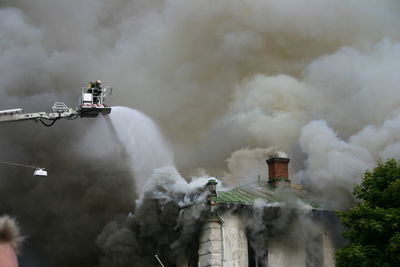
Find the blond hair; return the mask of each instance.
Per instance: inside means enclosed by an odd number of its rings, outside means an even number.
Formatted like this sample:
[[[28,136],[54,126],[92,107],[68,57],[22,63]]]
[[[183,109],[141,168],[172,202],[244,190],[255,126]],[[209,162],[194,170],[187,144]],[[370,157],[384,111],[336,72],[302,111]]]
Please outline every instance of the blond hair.
[[[12,246],[13,249],[17,252],[21,243],[22,242],[24,238],[20,235],[20,230],[15,220],[6,215],[1,217],[0,218],[0,243],[7,243]]]

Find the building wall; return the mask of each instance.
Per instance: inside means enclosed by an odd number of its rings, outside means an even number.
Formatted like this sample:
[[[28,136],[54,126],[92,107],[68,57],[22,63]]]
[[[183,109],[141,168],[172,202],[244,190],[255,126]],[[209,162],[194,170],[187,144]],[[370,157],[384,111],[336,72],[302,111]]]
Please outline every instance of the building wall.
[[[319,230],[312,235],[310,235],[307,240],[302,243],[290,242],[284,240],[278,237],[274,239],[270,240],[268,248],[268,267],[289,267],[293,266],[304,267],[335,267],[334,257],[335,249],[328,229],[324,228],[324,225],[321,224],[315,229]]]
[[[199,267],[206,267],[210,266],[221,267],[222,265],[222,225],[220,221],[216,217],[212,217],[204,224],[201,231],[200,237],[199,252],[198,250],[199,258]]]
[[[292,266],[301,267],[306,267],[306,256],[305,249],[304,245],[299,243],[293,244],[289,244],[278,239],[273,239],[275,240],[271,240],[268,246],[268,267],[294,267]]]
[[[199,267],[248,267],[248,256],[247,239],[244,227],[240,217],[229,213],[227,213],[220,216],[215,216],[209,219],[207,223],[204,225],[201,233],[199,251]]]
[[[335,263],[334,258],[335,250],[334,245],[332,241],[332,239],[327,228],[325,230],[322,236],[323,259],[323,261],[324,267],[335,267]]]
[[[240,217],[234,214],[226,213],[225,214],[213,216],[204,224],[201,233],[199,242],[199,267],[248,267],[248,244],[245,229]],[[323,229],[321,224],[321,232],[314,237],[310,237],[310,241],[300,242],[289,242],[279,237],[269,240],[267,264],[268,267],[335,267],[334,257],[335,250],[329,234],[329,229]],[[185,264],[181,264],[177,266],[185,266]]]
[[[248,267],[248,246],[247,237],[245,232],[245,228],[240,217],[228,213],[222,216],[224,222],[223,226],[224,232],[224,238],[225,242],[224,246],[225,250],[224,252],[225,264],[224,266],[229,267]]]

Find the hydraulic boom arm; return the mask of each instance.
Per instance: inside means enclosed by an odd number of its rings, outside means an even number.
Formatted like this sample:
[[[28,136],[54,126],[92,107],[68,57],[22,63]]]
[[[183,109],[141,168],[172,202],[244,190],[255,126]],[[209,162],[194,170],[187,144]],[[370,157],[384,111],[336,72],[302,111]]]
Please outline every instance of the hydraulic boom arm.
[[[73,109],[69,108],[67,110],[55,112],[44,112],[26,113],[22,113],[23,109],[17,109],[0,111],[0,122],[10,122],[17,121],[32,120],[39,121],[46,126],[50,126],[54,124],[58,119],[74,119],[78,117],[79,113]]]
[[[105,97],[110,96],[113,88],[106,86],[102,88],[100,80],[95,82],[91,82],[89,87],[83,87],[82,90],[79,105],[76,109],[72,109],[61,102],[57,102],[53,105],[52,110],[54,112],[46,112],[24,113],[22,108],[4,110],[0,111],[0,123],[5,122],[32,120],[41,122],[44,126],[52,126],[58,119],[65,119],[72,120],[81,117],[97,117],[98,114],[107,115],[111,112],[111,107],[107,106],[104,102]]]

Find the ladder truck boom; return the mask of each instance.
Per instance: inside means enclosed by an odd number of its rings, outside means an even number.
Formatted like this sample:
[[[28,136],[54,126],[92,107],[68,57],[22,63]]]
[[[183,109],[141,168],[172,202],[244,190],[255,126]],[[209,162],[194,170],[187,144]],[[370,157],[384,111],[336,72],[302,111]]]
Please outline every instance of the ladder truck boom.
[[[21,108],[16,108],[18,109],[14,109],[4,110],[0,111],[0,115],[9,115],[13,114],[22,113],[23,109]]]
[[[58,112],[48,112],[50,113],[44,112],[24,113],[2,114],[0,111],[0,122],[11,122],[15,121],[34,120],[39,121],[46,120],[54,122],[59,119],[72,119],[76,116],[79,116],[78,112],[74,110],[70,109],[68,111]]]
[[[107,106],[104,102],[105,97],[111,94],[113,88],[109,87],[102,87],[100,80],[95,82],[91,82],[89,87],[83,87],[82,90],[79,105],[76,109],[72,109],[62,102],[55,102],[52,108],[52,112],[44,112],[24,113],[22,108],[9,109],[5,110],[0,110],[0,123],[5,122],[32,120],[39,122],[48,127],[53,125],[58,119],[65,119],[72,120],[81,117],[97,117],[98,114],[107,115],[111,112],[111,107]]]

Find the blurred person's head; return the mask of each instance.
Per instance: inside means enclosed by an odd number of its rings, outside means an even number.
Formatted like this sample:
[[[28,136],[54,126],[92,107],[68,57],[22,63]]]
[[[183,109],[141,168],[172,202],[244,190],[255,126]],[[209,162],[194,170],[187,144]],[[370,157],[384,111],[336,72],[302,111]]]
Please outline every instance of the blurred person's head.
[[[20,235],[20,231],[16,223],[13,219],[8,216],[1,216],[0,219],[0,267],[18,267],[18,263],[17,256],[18,248],[23,238]]]

